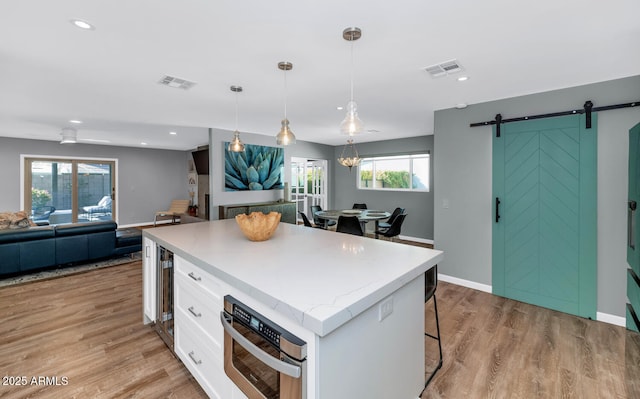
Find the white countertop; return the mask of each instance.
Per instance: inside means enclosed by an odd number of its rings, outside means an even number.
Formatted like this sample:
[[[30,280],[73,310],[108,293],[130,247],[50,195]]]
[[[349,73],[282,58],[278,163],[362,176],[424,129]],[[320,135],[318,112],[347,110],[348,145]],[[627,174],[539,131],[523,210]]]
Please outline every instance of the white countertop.
[[[252,242],[245,238],[234,219],[162,227],[144,230],[143,234],[220,279],[282,314],[289,319],[320,336],[324,336],[394,292],[442,260],[444,254],[440,251],[285,223],[280,223],[273,237],[264,242]]]

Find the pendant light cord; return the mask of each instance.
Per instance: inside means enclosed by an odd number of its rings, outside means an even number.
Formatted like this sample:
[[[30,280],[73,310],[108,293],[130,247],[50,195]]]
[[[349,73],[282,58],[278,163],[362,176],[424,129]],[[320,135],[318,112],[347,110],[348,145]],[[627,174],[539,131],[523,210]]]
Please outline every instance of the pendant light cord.
[[[236,98],[235,99],[235,106],[236,110],[235,115],[235,130],[237,133],[238,129],[238,91],[235,91]]]
[[[354,49],[354,45],[353,32],[351,35],[351,89],[351,96],[350,101],[353,101],[354,95],[354,55],[353,57]]]
[[[288,94],[287,85],[287,69],[285,65],[284,72],[284,87],[285,91],[284,96],[284,113],[285,121],[287,118],[287,92]]]

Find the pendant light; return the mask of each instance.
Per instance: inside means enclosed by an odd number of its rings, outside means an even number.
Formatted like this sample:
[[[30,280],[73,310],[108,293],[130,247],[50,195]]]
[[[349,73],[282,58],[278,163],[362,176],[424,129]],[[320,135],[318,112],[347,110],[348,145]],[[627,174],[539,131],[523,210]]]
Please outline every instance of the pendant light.
[[[241,140],[240,140],[238,128],[238,93],[243,91],[242,86],[230,86],[230,90],[236,93],[236,109],[235,128],[234,135],[232,140],[228,146],[228,151],[233,152],[244,152],[245,147]]]
[[[354,73],[353,60],[353,42],[359,39],[362,34],[360,29],[356,27],[345,28],[343,32],[343,38],[351,43],[351,87],[350,85],[351,95],[350,100],[347,106],[347,113],[344,119],[340,125],[340,129],[342,133],[352,136],[362,133],[364,129],[364,125],[362,121],[358,116],[357,109],[357,105],[354,99],[354,81],[353,77]]]
[[[284,104],[284,118],[281,123],[282,125],[280,132],[276,136],[277,144],[280,145],[286,146],[291,144],[295,144],[296,140],[295,136],[288,126],[289,122],[287,118],[287,90],[286,75],[286,71],[293,69],[293,64],[289,62],[284,61],[278,63],[278,68],[284,71],[284,91],[285,95]]]
[[[351,171],[352,167],[360,165],[361,160],[355,147],[353,143],[353,139],[349,139],[347,143],[343,149],[341,155],[337,160],[340,164],[349,168],[349,171]]]

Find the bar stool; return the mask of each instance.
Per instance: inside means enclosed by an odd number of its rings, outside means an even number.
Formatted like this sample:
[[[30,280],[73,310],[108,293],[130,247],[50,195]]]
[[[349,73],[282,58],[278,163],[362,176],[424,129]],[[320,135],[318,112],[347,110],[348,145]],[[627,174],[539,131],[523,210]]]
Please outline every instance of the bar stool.
[[[425,304],[431,299],[433,299],[434,310],[436,322],[437,335],[433,335],[425,332],[425,336],[429,337],[438,341],[439,355],[439,362],[428,378],[425,384],[425,390],[439,369],[442,367],[443,361],[439,322],[436,297],[435,294],[437,286],[437,264],[425,272]]]

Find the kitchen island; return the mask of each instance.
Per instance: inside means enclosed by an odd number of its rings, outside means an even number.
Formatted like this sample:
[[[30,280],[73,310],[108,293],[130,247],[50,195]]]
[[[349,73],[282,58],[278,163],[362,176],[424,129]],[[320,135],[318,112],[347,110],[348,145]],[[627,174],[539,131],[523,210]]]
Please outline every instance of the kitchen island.
[[[233,219],[144,230],[144,317],[146,322],[156,321],[154,266],[155,246],[164,247],[175,254],[175,351],[210,396],[227,399],[245,397],[224,374],[223,357],[224,338],[219,316],[224,295],[231,295],[307,342],[305,394],[307,399],[377,398],[416,399],[424,385],[424,272],[442,260],[442,252],[429,249],[282,223],[269,241],[251,242],[245,238]],[[204,287],[193,287],[193,280]],[[198,321],[191,320],[197,312]],[[204,348],[198,353],[192,348]]]

